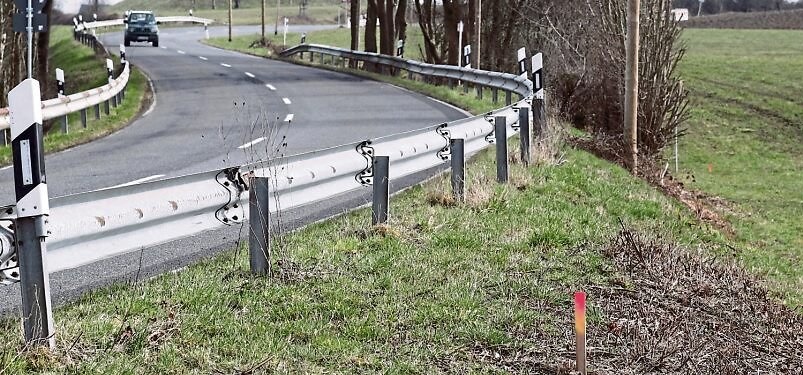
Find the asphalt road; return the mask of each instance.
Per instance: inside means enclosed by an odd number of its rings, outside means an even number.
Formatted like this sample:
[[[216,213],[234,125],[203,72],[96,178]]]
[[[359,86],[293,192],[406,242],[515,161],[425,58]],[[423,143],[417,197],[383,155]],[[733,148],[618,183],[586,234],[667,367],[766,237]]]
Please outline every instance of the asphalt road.
[[[48,185],[51,196],[65,195],[139,181],[161,179],[251,162],[281,154],[290,155],[419,128],[465,117],[464,112],[424,96],[386,84],[349,75],[264,59],[209,47],[197,41],[204,36],[201,27],[166,29],[161,33],[160,48],[136,44],[126,49],[128,59],[152,78],[156,104],[144,116],[113,135],[46,157]],[[241,239],[247,239],[247,231],[238,226],[209,232],[201,235],[104,260],[91,265],[51,274],[51,285],[54,302],[61,303],[75,298],[89,289],[119,281],[140,279],[185,266],[199,259],[233,247]],[[283,214],[282,226],[289,230],[348,210],[369,202],[370,196],[366,189]],[[19,304],[19,286],[0,286],[0,313],[17,312]],[[7,205],[13,203],[13,176],[10,169],[0,170],[0,196]],[[393,191],[412,185],[435,172],[429,171],[391,183]],[[122,34],[115,33],[102,36],[105,45],[116,46],[122,42]],[[287,146],[278,150],[268,144],[285,136]],[[255,33],[256,27],[235,27],[235,33]],[[210,28],[211,35],[224,35],[226,28]],[[309,30],[314,27],[297,27],[294,31]]]

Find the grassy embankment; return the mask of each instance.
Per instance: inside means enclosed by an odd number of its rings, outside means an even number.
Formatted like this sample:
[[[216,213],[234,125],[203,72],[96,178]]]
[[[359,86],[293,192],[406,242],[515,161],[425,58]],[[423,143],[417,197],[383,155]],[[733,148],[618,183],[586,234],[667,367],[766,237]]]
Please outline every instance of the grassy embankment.
[[[45,135],[45,148],[47,152],[55,152],[105,136],[127,125],[140,111],[145,93],[149,90],[147,80],[139,70],[132,69],[125,100],[120,106],[111,109],[111,113],[108,117],[103,112],[100,120],[95,120],[93,107],[88,110],[88,126],[85,130],[81,124],[80,113],[69,114],[69,134],[61,133],[61,119],[55,119],[52,129]],[[108,82],[104,58],[97,57],[91,49],[73,40],[71,27],[55,26],[51,34],[50,66],[54,72],[56,67],[65,70],[65,91],[70,94],[101,86]],[[0,147],[0,165],[11,164],[11,146]],[[119,65],[119,59],[114,56],[115,66]]]
[[[801,306],[803,301],[803,176],[803,80],[800,73],[803,69],[803,31],[711,30],[691,30],[683,32],[689,53],[679,69],[692,96],[692,108],[689,135],[682,140],[680,150],[681,170],[693,174],[690,186],[725,200],[719,205],[735,230],[740,247],[739,256],[749,268],[777,283],[773,288],[786,294],[789,306]]]
[[[369,211],[363,209],[286,235],[273,278],[250,277],[246,256],[242,248],[172,273],[132,285],[120,284],[93,292],[55,311],[60,345],[56,354],[22,353],[18,320],[5,319],[0,330],[0,368],[12,373],[59,371],[82,373],[226,373],[381,372],[396,373],[475,372],[566,373],[572,349],[571,292],[578,289],[590,290],[590,330],[634,349],[633,357],[622,356],[617,346],[592,348],[592,370],[602,361],[620,361],[609,373],[625,372],[644,373],[711,340],[737,333],[736,328],[701,337],[693,327],[689,347],[673,347],[688,318],[708,319],[719,311],[736,311],[735,315],[704,327],[731,327],[738,318],[747,320],[749,338],[765,315],[735,308],[726,298],[741,298],[726,283],[687,285],[688,280],[656,285],[658,289],[679,289],[685,296],[666,300],[641,290],[638,274],[658,272],[651,268],[627,274],[603,252],[619,229],[619,220],[641,232],[663,236],[665,241],[692,248],[701,247],[721,251],[734,242],[696,220],[686,209],[620,168],[575,149],[565,149],[565,162],[560,165],[513,166],[511,184],[503,186],[490,182],[494,173],[493,152],[483,152],[468,164],[467,203],[453,205],[442,197],[449,192],[446,174],[391,199],[391,221],[387,227],[371,228]],[[613,315],[629,296],[636,299],[636,309],[665,306],[685,317],[680,320],[666,318],[669,336],[650,336],[660,315]],[[628,331],[634,323],[638,338],[621,341],[619,330]],[[693,361],[716,357],[717,347],[693,357]],[[603,294],[617,290],[624,296],[603,302]],[[774,353],[769,340],[745,348],[763,347]],[[772,332],[791,330],[794,326],[777,326]],[[749,308],[771,305],[764,300]]]
[[[774,283],[773,289],[784,296],[788,305],[794,307],[803,305],[803,220],[803,138],[803,81],[796,72],[803,70],[803,49],[798,42],[803,36],[803,31],[709,30],[686,30],[684,37],[689,49],[686,58],[680,67],[680,73],[692,95],[692,106],[689,135],[681,141],[681,172],[692,187],[724,199],[715,203],[736,232],[735,245],[744,264],[755,273],[765,276]],[[476,100],[474,95],[402,79],[359,72],[365,75],[439,97],[450,103],[482,113],[494,107],[491,103]],[[237,36],[231,43],[224,38],[211,39],[208,44],[261,56],[271,57],[271,49],[250,47],[257,35]],[[306,38],[309,43],[348,47],[350,39],[347,29],[313,32]],[[414,60],[420,58],[420,30],[411,27],[407,55]],[[299,35],[288,36],[288,45],[294,45]],[[271,39],[281,44],[281,39]]]

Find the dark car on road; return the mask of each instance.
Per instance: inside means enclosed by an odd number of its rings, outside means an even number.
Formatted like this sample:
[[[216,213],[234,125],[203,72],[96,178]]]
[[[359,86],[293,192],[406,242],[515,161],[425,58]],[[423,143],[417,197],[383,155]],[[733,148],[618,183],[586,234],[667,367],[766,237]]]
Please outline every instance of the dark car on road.
[[[130,42],[150,42],[154,47],[158,47],[159,43],[159,36],[158,23],[153,13],[149,11],[129,11],[124,21],[125,25],[124,42],[124,46],[130,46]]]

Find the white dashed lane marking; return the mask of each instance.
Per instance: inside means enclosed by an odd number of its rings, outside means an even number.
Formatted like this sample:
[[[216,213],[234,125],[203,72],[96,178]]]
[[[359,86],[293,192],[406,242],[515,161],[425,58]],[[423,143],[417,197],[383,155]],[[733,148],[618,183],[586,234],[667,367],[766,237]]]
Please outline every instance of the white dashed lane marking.
[[[224,63],[219,64],[224,67],[229,68],[231,67],[231,65]]]
[[[292,104],[291,103],[290,99],[285,97],[285,98],[282,99],[284,103],[290,105],[288,104]]]
[[[245,75],[251,78],[255,78],[255,75],[249,72],[245,72]]]
[[[248,143],[242,145],[237,148],[239,149],[243,149],[251,147],[266,140],[266,138],[264,137],[260,137]]]
[[[113,186],[110,188],[124,187],[146,182],[160,178],[166,176],[163,174],[157,174],[132,181],[122,184]]]
[[[272,91],[276,91],[276,89],[273,85],[269,84],[266,84],[265,86]]]
[[[199,59],[204,60],[202,61],[207,61],[208,60],[207,58],[203,56],[199,56]]]
[[[181,54],[185,54],[185,52],[181,50],[177,50],[178,53]]]
[[[294,114],[288,114],[287,116],[286,114],[286,118],[285,116],[284,122],[292,122],[292,121],[294,118]]]

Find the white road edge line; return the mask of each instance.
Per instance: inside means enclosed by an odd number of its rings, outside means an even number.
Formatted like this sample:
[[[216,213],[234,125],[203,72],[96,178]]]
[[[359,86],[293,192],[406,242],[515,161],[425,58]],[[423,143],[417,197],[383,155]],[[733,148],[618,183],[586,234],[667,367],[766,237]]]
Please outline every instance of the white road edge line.
[[[290,113],[292,114],[287,114],[284,120],[284,122],[292,122],[294,118],[294,114]]]
[[[245,72],[245,75],[251,78],[255,78],[255,75],[249,72]]]
[[[12,168],[13,166],[14,165],[10,165],[5,167],[0,168],[0,171],[6,170]]]
[[[266,137],[260,137],[250,142],[237,147],[239,149],[243,149],[251,147],[256,144],[260,143],[266,140]]]
[[[155,95],[152,95],[152,99],[151,103],[149,107],[142,115],[143,118],[149,115],[154,109],[156,105],[157,99]],[[146,75],[147,81],[148,79],[149,88],[153,93],[154,91],[154,86],[153,82],[150,77]]]
[[[286,98],[282,98],[282,99],[284,103],[290,105],[288,104],[292,104],[291,103],[290,99],[285,97]]]
[[[163,49],[167,49],[167,47],[166,46],[162,46],[159,48]]]
[[[231,66],[231,65],[224,63],[219,64],[224,67],[230,68]]]
[[[266,84],[265,86],[272,91],[276,91],[276,89],[273,85],[269,84]]]
[[[180,54],[184,54],[186,53],[182,50],[178,50],[176,51]]]
[[[116,185],[109,188],[115,188],[129,186],[154,180],[166,176],[163,174],[157,174],[159,175],[154,175],[146,177],[132,181],[122,184]]]
[[[199,59],[204,60],[202,61],[207,61],[208,60],[207,58],[203,56],[199,56]]]

